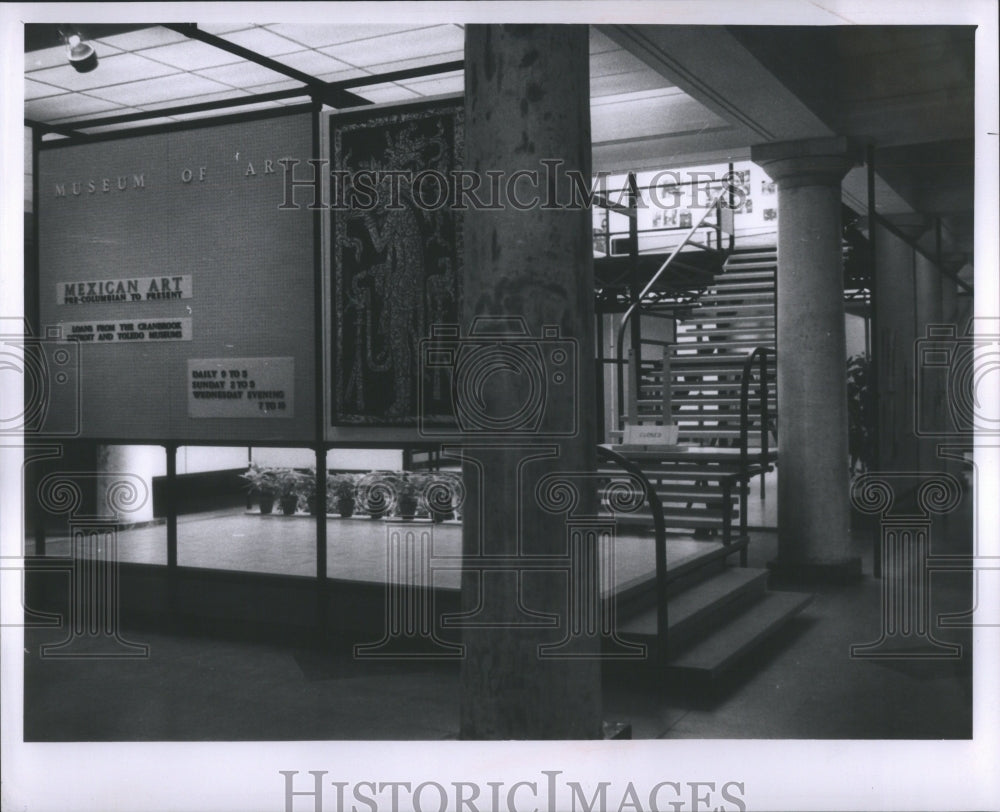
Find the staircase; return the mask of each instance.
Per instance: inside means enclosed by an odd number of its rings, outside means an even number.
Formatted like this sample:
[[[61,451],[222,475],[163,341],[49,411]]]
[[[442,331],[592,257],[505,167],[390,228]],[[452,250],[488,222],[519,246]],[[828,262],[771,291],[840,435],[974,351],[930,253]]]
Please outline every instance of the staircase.
[[[665,634],[659,635],[658,611],[653,593],[647,593],[644,600],[635,596],[623,605],[619,602],[617,637],[625,643],[646,645],[648,662],[656,668],[658,675],[681,687],[709,687],[717,685],[736,670],[750,652],[786,627],[813,599],[811,594],[767,590],[767,569],[728,566],[723,546],[704,542],[667,541],[669,565],[666,581],[667,600]]]
[[[654,530],[662,560],[653,588],[618,597],[618,636],[626,642],[646,644],[662,674],[687,684],[716,684],[762,641],[779,631],[811,601],[811,594],[767,591],[768,570],[747,567],[747,503],[750,479],[769,471],[776,461],[775,300],[776,248],[768,247],[732,252],[679,323],[669,352],[642,343],[644,354],[630,382],[631,421],[650,426],[673,422],[678,428],[678,449],[653,450],[616,445],[633,471],[645,477],[646,499],[641,508],[614,516],[622,532]],[[612,482],[625,463],[602,453],[600,471]]]
[[[775,343],[775,290],[776,252],[773,247],[733,252],[677,328],[676,340],[668,353],[642,358],[630,387],[636,419],[627,414],[629,421],[651,426],[672,422],[678,426],[678,445],[692,449],[683,453],[628,450],[615,446],[640,465],[662,501],[668,530],[718,537],[725,545],[746,535],[746,505],[750,479],[767,472],[776,460],[776,384],[772,350]],[[648,513],[638,513],[628,522],[650,526]]]

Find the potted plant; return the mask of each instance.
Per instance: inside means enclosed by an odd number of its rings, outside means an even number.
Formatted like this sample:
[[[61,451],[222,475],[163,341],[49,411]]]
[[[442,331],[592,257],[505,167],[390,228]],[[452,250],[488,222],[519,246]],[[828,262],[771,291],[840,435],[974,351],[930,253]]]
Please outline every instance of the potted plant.
[[[874,394],[871,389],[871,368],[870,357],[866,354],[852,356],[847,362],[848,430],[850,465],[851,473],[863,473],[873,468],[876,450],[874,446],[875,407]]]
[[[379,519],[392,512],[395,507],[398,496],[398,476],[395,472],[387,471],[373,471],[363,476],[358,482],[356,494],[358,507],[368,513],[372,519]]]
[[[293,515],[296,511],[298,504],[302,475],[293,469],[280,469],[276,475],[278,491],[278,497],[284,516]]]
[[[327,511],[334,510],[341,516],[345,518],[352,516],[354,512],[357,483],[357,478],[351,474],[330,474],[327,479]]]
[[[310,515],[316,515],[317,511],[316,492],[316,472],[314,466],[310,466],[305,472],[300,472],[299,477],[299,499],[300,503],[304,503],[304,507]]]
[[[460,475],[456,472],[450,471],[436,471],[429,474],[423,492],[423,501],[430,517],[435,522],[441,522],[455,517],[455,508],[460,504],[462,497],[462,483]]]
[[[239,476],[247,483],[248,492],[257,496],[259,508],[262,514],[270,514],[273,509],[274,501],[278,493],[278,486],[276,472],[270,468],[263,468],[252,462],[247,471]]]
[[[413,519],[417,514],[424,479],[422,475],[404,471],[399,473],[396,480],[397,496],[397,513],[400,518],[407,519]]]

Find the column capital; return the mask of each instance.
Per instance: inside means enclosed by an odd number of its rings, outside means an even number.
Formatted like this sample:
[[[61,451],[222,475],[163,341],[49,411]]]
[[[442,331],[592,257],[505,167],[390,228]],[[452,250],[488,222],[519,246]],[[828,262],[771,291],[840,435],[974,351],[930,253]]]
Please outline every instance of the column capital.
[[[860,145],[844,136],[831,137],[759,144],[751,147],[751,160],[761,166],[780,188],[787,189],[805,186],[838,184],[850,168],[862,163],[862,149]]]

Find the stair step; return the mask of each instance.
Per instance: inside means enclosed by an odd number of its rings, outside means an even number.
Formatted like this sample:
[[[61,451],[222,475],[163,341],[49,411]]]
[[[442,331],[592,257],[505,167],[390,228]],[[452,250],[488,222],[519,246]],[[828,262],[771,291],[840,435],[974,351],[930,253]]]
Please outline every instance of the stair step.
[[[720,292],[706,294],[700,301],[709,303],[721,301],[744,300],[753,300],[758,302],[762,300],[768,300],[773,301],[775,295],[772,290],[767,292]]]
[[[692,515],[687,511],[671,513],[664,509],[664,525],[667,530],[680,530],[699,529],[720,530],[723,525],[722,517],[706,517],[699,515]],[[639,510],[634,512],[610,514],[598,514],[603,518],[612,517],[619,527],[630,527],[639,526],[647,528],[653,525],[652,514],[647,510]],[[736,521],[734,514],[733,524],[735,527]]]
[[[706,624],[718,619],[723,610],[732,610],[751,596],[762,596],[766,589],[768,571],[764,569],[729,567],[696,584],[668,600],[668,644],[674,649],[693,638]],[[655,641],[657,636],[657,607],[652,606],[641,613],[619,622],[619,631],[624,638],[646,642]]]
[[[741,367],[751,352],[717,352],[716,342],[705,342],[705,347],[699,347],[694,343],[689,342],[687,346],[677,346],[678,353],[672,356],[670,363],[672,368],[679,364],[693,364],[697,361],[707,365],[720,366],[728,364]]]
[[[729,337],[736,336],[759,337],[763,339],[769,339],[773,344],[775,335],[775,326],[771,324],[766,326],[741,326],[737,325],[732,327],[699,327],[682,332],[678,330],[677,344],[687,343],[683,339],[692,339],[696,341],[708,336],[718,336]],[[712,346],[717,346],[719,342],[708,342]]]
[[[716,395],[699,395],[696,397],[686,397],[679,395],[670,399],[670,402],[676,412],[679,406],[696,406],[703,407],[716,406],[721,407],[726,406],[738,408],[740,404],[740,399]],[[773,407],[777,400],[773,392],[768,392],[768,401]],[[690,414],[690,412],[685,411],[684,414]]]
[[[728,265],[725,271],[717,278],[717,282],[733,279],[740,280],[769,280],[773,283],[776,276],[776,266],[774,262],[761,261],[732,264]]]
[[[737,321],[742,322],[761,322],[768,323],[773,328],[775,319],[773,311],[754,314],[726,313],[724,308],[718,308],[716,312],[707,313],[699,310],[694,318],[686,322],[681,326],[686,330],[697,330],[706,323],[729,322]]]
[[[738,273],[750,270],[758,270],[774,274],[776,270],[777,260],[776,256],[769,257],[765,255],[760,255],[762,256],[750,259],[735,261],[731,258],[724,267],[723,277],[727,276],[731,273]]]
[[[688,676],[715,680],[725,674],[739,659],[764,640],[777,632],[790,620],[807,606],[814,597],[810,594],[791,592],[766,592],[762,598],[704,639],[669,660],[668,668],[671,672]]]
[[[711,311],[717,309],[723,308],[727,311],[740,310],[749,310],[760,311],[766,309],[773,312],[774,306],[773,296],[770,301],[752,302],[744,304],[740,303],[729,303],[717,305],[707,303],[702,300],[699,307],[692,308],[692,318],[697,317],[698,314],[704,311]]]
[[[766,279],[752,280],[736,279],[725,274],[717,278],[715,283],[714,288],[721,292],[746,291],[757,291],[769,293],[773,296],[775,288],[774,281]]]

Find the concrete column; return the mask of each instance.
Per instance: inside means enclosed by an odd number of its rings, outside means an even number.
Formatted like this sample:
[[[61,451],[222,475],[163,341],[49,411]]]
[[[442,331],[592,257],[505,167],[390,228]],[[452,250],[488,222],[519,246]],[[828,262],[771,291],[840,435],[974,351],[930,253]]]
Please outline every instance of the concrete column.
[[[162,449],[157,446],[117,445],[98,445],[97,450],[97,515],[103,518],[115,518],[110,506],[114,500],[108,497],[109,491],[121,486],[123,482],[133,483],[140,480],[144,485],[135,490],[135,500],[128,515],[122,519],[129,522],[144,522],[153,520],[153,477],[163,475],[165,468]]]
[[[751,156],[778,185],[780,218],[778,233],[777,308],[777,388],[779,423],[778,504],[778,557],[770,566],[781,577],[791,580],[842,580],[860,575],[860,558],[851,555],[847,426],[845,323],[840,213],[841,201],[840,182],[847,170],[858,162],[858,154],[846,138],[828,138],[753,146]]]
[[[488,189],[487,172],[499,172],[504,188],[517,171],[540,172],[539,185],[522,178],[515,191],[519,202],[508,199],[500,209],[468,211],[464,218],[463,327],[468,333],[475,317],[522,318],[528,337],[509,336],[510,345],[539,347],[543,374],[541,422],[493,430],[530,400],[529,377],[515,368],[478,378],[482,421],[466,434],[465,482],[467,495],[463,517],[463,610],[478,623],[463,630],[465,649],[461,677],[461,737],[468,739],[573,739],[602,737],[599,661],[576,649],[574,657],[544,656],[543,650],[566,636],[570,595],[588,589],[583,605],[597,600],[593,579],[573,584],[586,571],[597,571],[597,549],[593,539],[571,554],[566,514],[544,509],[536,489],[541,477],[556,472],[584,472],[584,481],[595,468],[594,401],[594,295],[590,211],[568,204],[571,187],[564,171],[574,170],[591,177],[587,26],[519,26],[471,25],[466,28],[465,59],[466,138],[465,169],[479,173]],[[591,485],[575,488],[578,514],[595,514],[596,489]],[[562,160],[553,189],[548,186],[545,160]],[[482,570],[480,561],[501,559],[510,563],[504,572]],[[532,564],[541,556],[552,557],[555,567],[545,572]],[[496,332],[473,343],[502,345],[506,340]]]

